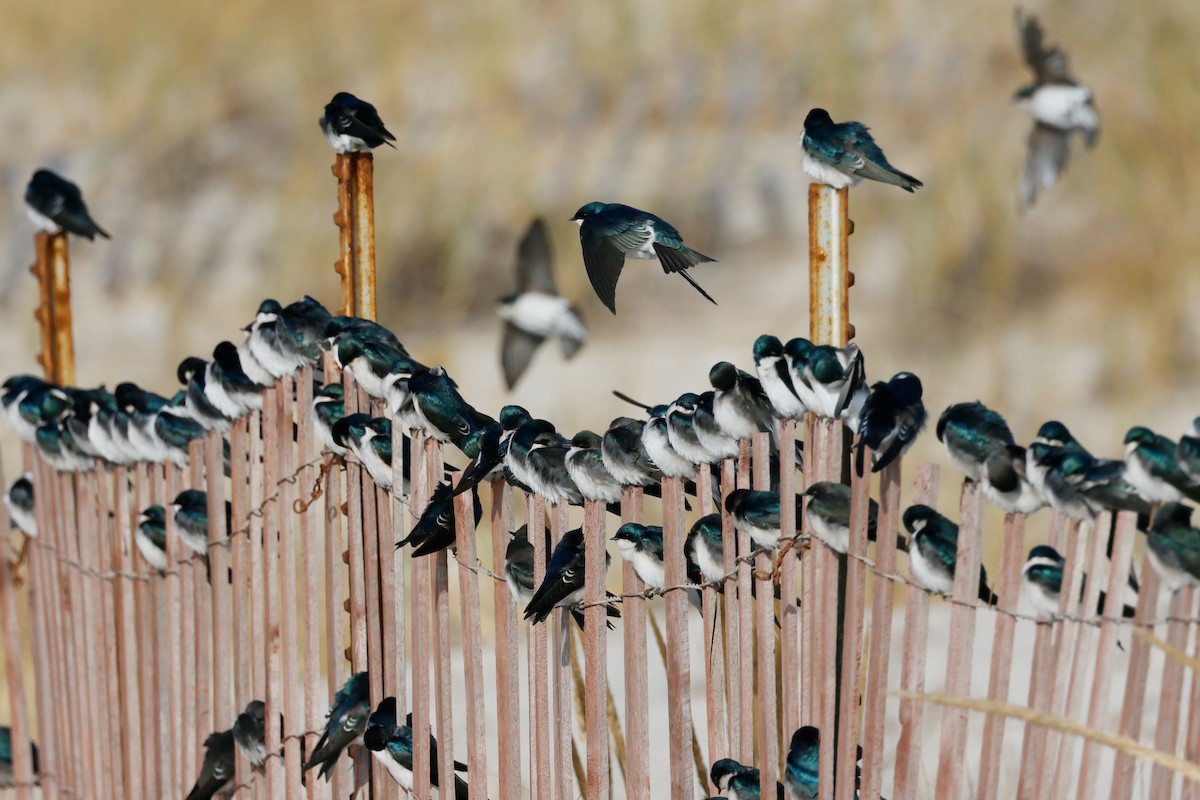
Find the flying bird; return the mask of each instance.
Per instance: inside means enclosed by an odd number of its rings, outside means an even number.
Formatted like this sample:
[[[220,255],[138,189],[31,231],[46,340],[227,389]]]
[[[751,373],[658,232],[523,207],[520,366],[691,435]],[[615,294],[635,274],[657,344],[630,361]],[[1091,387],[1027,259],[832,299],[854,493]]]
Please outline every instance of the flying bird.
[[[864,124],[853,121],[834,123],[826,109],[814,108],[806,116],[801,142],[804,154],[803,169],[814,181],[839,189],[857,185],[864,178],[895,185],[911,193],[923,185],[920,180],[897,169],[890,164]]]
[[[516,266],[517,288],[499,299],[496,309],[504,324],[501,352],[501,363],[507,388],[511,390],[527,369],[536,350],[546,338],[559,338],[565,358],[572,359],[587,340],[587,332],[577,308],[558,294],[553,272],[553,257],[545,222],[540,218],[533,221],[519,244]]]
[[[375,106],[346,92],[338,92],[325,107],[323,116],[318,121],[326,138],[337,153],[367,152],[383,144],[393,147],[394,136],[385,126],[379,116]]]
[[[27,185],[24,197],[28,216],[38,230],[53,234],[64,232],[74,234],[92,240],[98,235],[111,240],[110,234],[100,227],[90,215],[78,186],[48,169],[40,169],[35,172]]]
[[[686,280],[703,296],[716,306],[716,301],[685,271],[697,264],[716,260],[686,247],[679,232],[667,222],[653,214],[625,205],[613,203],[591,202],[581,207],[572,218],[580,227],[580,237],[586,270],[593,287],[603,304],[615,314],[615,298],[616,288],[626,257],[637,259],[658,258],[665,273],[677,273]]]
[[[1031,206],[1039,193],[1053,187],[1066,166],[1069,153],[1069,139],[1073,132],[1080,132],[1089,148],[1095,143],[1099,130],[1099,117],[1089,88],[1078,84],[1069,71],[1067,55],[1058,46],[1045,46],[1042,28],[1036,18],[1017,9],[1018,30],[1025,60],[1034,73],[1034,82],[1019,89],[1015,96],[1016,104],[1030,113],[1034,121],[1027,145],[1027,152],[1020,179],[1020,201],[1023,209]]]

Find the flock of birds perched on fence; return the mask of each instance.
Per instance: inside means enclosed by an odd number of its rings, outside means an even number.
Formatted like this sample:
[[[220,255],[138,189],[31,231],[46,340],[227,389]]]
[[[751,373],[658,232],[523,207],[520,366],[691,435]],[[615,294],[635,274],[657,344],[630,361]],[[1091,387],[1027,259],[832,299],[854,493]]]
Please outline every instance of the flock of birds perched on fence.
[[[330,453],[352,454],[382,489],[408,494],[409,447],[393,452],[393,425],[453,445],[469,460],[456,478],[438,485],[418,523],[398,545],[419,558],[455,544],[455,496],[471,492],[476,523],[482,515],[476,487],[496,477],[551,504],[619,503],[623,487],[638,487],[657,497],[663,477],[694,480],[698,467],[738,456],[740,442],[764,432],[770,435],[772,490],[733,490],[724,499],[724,510],[758,548],[779,552],[799,531],[781,530],[778,474],[799,465],[800,445],[779,440],[779,421],[812,415],[841,420],[857,437],[855,469],[881,471],[907,451],[927,424],[920,379],[909,371],[869,384],[858,344],[840,348],[762,335],[753,344],[754,375],[724,361],[711,367],[708,387],[612,420],[603,434],[584,429],[569,439],[519,405],[506,405],[494,418],[468,402],[444,368],[415,361],[393,332],[370,320],[333,315],[310,296],[288,305],[264,299],[240,344],[222,340],[208,359],[186,358],[176,371],[183,388],[168,397],[126,382],[110,390],[58,386],[25,374],[4,381],[2,402],[11,425],[54,469],[71,471],[142,462],[187,464],[189,443],[262,407],[264,391],[306,365],[320,373],[326,351],[388,415],[346,414],[340,381],[318,387],[311,411],[318,437]],[[1046,422],[1028,447],[1019,446],[1002,416],[977,401],[945,408],[935,427],[953,465],[1007,513],[1029,514],[1048,506],[1074,519],[1091,522],[1102,511],[1133,511],[1146,534],[1151,561],[1171,589],[1200,584],[1200,537],[1182,500],[1200,501],[1200,417],[1177,443],[1140,426],[1127,432],[1123,460],[1095,458],[1057,421]],[[1055,183],[1066,162],[1068,137],[1079,130],[1091,145],[1099,127],[1090,91],[1072,79],[1062,50],[1045,47],[1036,19],[1020,15],[1021,42],[1037,81],[1017,94],[1036,118],[1020,188],[1024,205]],[[599,299],[615,313],[616,285],[626,258],[656,259],[715,303],[686,270],[712,259],[687,247],[676,229],[657,216],[620,204],[588,203],[576,212],[586,270]],[[506,382],[514,385],[545,338],[559,338],[569,358],[588,338],[578,312],[556,292],[545,226],[537,220],[519,246],[517,291],[501,299],[498,311],[505,323],[501,360]],[[349,744],[362,742],[405,789],[413,788],[412,724],[400,724],[395,697],[370,710],[367,673],[352,676],[333,699],[326,730],[304,764],[327,776]],[[892,167],[861,123],[836,123],[820,108],[806,118],[802,141],[806,171],[839,189],[867,177],[913,191],[922,182]],[[534,625],[560,606],[576,609],[583,597],[584,551],[582,530],[568,531],[553,549],[540,586],[534,582],[534,550],[524,528],[511,535],[503,574]],[[933,593],[952,592],[959,526],[932,508],[914,504],[902,514],[908,537],[899,537],[915,579]],[[203,767],[189,800],[211,797],[233,780],[235,746],[256,766],[264,761],[265,704],[251,701],[232,728],[208,737]],[[44,231],[109,236],[89,215],[77,186],[46,170],[37,171],[26,192],[30,215]],[[851,512],[850,486],[820,481],[789,499],[814,536],[841,554],[848,550]],[[341,92],[326,106],[321,126],[338,153],[366,151],[394,139],[370,104]],[[689,582],[722,586],[725,581],[721,517],[705,507],[686,538]],[[664,590],[663,531],[657,525],[623,524],[612,537],[617,550],[651,589]],[[1034,547],[1021,575],[1030,603],[1045,618],[1058,615],[1064,559],[1050,547]],[[793,798],[816,797],[819,731],[807,725],[794,733],[784,774]],[[190,550],[204,557],[211,545],[207,495],[189,488],[172,502],[176,530]],[[166,570],[166,508],[146,508],[135,532],[136,547],[152,569]],[[723,758],[712,765],[711,780],[729,799],[759,797],[758,770]],[[27,474],[5,496],[14,526],[35,537],[35,488]],[[877,506],[869,501],[869,539],[879,535]],[[980,601],[996,601],[981,566]],[[436,756],[429,766],[433,785],[439,785]],[[455,775],[455,796],[465,796],[465,783]]]

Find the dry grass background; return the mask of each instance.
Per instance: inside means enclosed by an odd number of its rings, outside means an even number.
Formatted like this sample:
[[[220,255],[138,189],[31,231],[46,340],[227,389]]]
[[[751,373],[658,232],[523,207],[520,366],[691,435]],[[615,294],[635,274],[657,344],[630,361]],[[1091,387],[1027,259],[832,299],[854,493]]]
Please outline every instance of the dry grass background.
[[[1064,181],[1029,214],[1018,214],[1015,183],[1029,121],[1009,100],[1025,80],[1010,3],[933,4],[904,0],[829,3],[644,0],[584,4],[509,0],[469,4],[369,0],[340,4],[262,0],[193,6],[114,0],[109,2],[9,0],[0,36],[0,209],[0,373],[36,370],[31,235],[19,198],[32,169],[48,164],[78,181],[113,242],[73,242],[78,377],[87,384],[133,379],[167,392],[179,358],[235,336],[262,297],[336,299],[333,158],[315,123],[327,98],[345,88],[375,103],[399,142],[375,158],[380,315],[422,360],[443,362],[478,405],[493,411],[506,400],[495,360],[499,328],[489,306],[509,285],[513,244],[532,214],[547,215],[558,247],[560,288],[581,303],[594,339],[573,363],[543,352],[512,398],[570,431],[626,412],[607,389],[661,399],[702,384],[709,364],[722,357],[750,367],[750,343],[763,330],[789,337],[807,331],[805,184],[796,137],[811,105],[870,124],[894,163],[927,183],[914,197],[877,184],[852,192],[853,317],[876,379],[907,368],[923,376],[930,411],[976,396],[1005,413],[1021,441],[1047,418],[1063,418],[1098,453],[1118,455],[1123,431],[1139,421],[1176,436],[1199,410],[1200,172],[1193,155],[1200,118],[1199,4],[1191,2],[1048,2],[1030,6],[1097,96],[1103,131],[1094,151],[1077,150]],[[593,198],[654,209],[677,225],[694,246],[722,260],[694,273],[722,305],[711,309],[680,281],[635,264],[622,281],[616,319],[595,302],[582,269],[571,212]],[[916,460],[943,460],[929,434],[915,452]],[[3,433],[6,473],[14,472],[15,441]]]

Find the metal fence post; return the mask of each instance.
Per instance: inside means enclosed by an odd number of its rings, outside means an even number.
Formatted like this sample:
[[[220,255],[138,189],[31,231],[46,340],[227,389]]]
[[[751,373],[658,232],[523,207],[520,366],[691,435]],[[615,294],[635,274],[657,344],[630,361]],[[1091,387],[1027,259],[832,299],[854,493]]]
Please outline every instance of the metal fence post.
[[[334,268],[341,280],[342,313],[374,320],[376,316],[376,299],[373,192],[373,156],[369,153],[338,153],[332,172],[338,181],[338,210],[334,216],[335,223],[339,229],[339,257]]]
[[[75,372],[72,322],[70,304],[69,255],[66,233],[50,234],[42,232],[35,235],[35,262],[29,271],[38,278],[40,307],[34,313],[41,330],[41,349],[38,359],[49,381],[63,385],[73,385]]]

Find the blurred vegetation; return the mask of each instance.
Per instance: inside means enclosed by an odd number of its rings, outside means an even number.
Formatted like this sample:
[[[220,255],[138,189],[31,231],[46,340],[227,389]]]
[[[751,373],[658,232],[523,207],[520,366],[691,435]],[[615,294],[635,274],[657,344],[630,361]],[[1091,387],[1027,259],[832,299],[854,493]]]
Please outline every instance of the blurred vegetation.
[[[1200,172],[1189,156],[1200,121],[1199,5],[1181,0],[1144,4],[1051,2],[1031,8],[1096,95],[1103,129],[1094,151],[1077,146],[1065,179],[1027,215],[1018,214],[1015,182],[1030,122],[1010,101],[1026,78],[1009,3],[932,4],[903,0],[833,3],[648,0],[583,4],[506,0],[475,4],[367,0],[342,4],[261,0],[203,6],[64,0],[52,12],[30,0],[10,0],[0,50],[0,187],[12,204],[0,221],[4,372],[32,368],[30,247],[19,194],[33,168],[50,164],[79,182],[113,243],[74,243],[81,382],[145,379],[165,388],[177,359],[234,333],[262,296],[335,298],[332,155],[315,122],[332,93],[346,88],[375,103],[399,141],[375,156],[381,317],[407,336],[428,337],[451,354],[454,326],[495,330],[489,306],[510,280],[512,244],[533,213],[549,217],[560,254],[560,284],[598,325],[597,342],[640,331],[664,346],[675,340],[662,328],[693,324],[679,282],[647,273],[622,285],[623,316],[611,322],[589,293],[569,215],[586,200],[618,200],[662,213],[721,263],[696,274],[723,304],[696,337],[749,365],[749,341],[767,321],[784,336],[804,332],[805,186],[796,138],[811,105],[870,124],[894,163],[927,183],[914,198],[880,185],[853,192],[854,319],[878,372],[924,368],[932,408],[975,394],[1013,412],[1019,439],[1048,414],[1071,419],[1067,399],[1146,411],[1150,391],[1181,407],[1162,427],[1173,434],[1187,420],[1181,391],[1195,397],[1200,289]],[[768,312],[739,321],[768,296]],[[701,379],[708,363],[701,356],[688,375]]]

